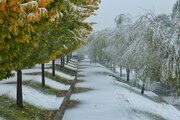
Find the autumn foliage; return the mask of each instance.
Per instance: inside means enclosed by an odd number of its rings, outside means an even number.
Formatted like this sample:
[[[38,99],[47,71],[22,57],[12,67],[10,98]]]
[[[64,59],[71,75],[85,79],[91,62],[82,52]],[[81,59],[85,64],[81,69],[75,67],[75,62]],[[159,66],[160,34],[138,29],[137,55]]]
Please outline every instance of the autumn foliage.
[[[80,47],[84,42],[88,35],[92,29],[90,24],[83,21],[89,16],[94,14],[94,11],[98,8],[99,0],[0,0],[0,66],[1,64],[0,73],[0,79],[9,77],[12,70],[17,70],[21,69],[25,67],[34,65],[38,63],[42,63],[47,62],[54,59],[58,56],[67,54]]]

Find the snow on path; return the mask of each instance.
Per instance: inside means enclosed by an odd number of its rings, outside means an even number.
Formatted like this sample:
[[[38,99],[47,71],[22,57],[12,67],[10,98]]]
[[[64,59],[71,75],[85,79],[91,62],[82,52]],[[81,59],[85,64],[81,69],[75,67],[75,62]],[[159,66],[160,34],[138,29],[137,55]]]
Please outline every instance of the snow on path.
[[[41,108],[44,109],[51,110],[55,110],[59,109],[60,105],[62,102],[64,97],[57,97],[54,95],[45,95],[45,94],[30,87],[24,86],[22,87],[23,91],[23,100],[28,103]],[[11,98],[16,99],[16,85],[2,84],[0,84],[0,95],[6,95]]]
[[[82,87],[86,87],[94,89],[94,90],[85,93],[77,94],[72,95],[71,99],[76,100],[77,100],[81,103],[76,108],[67,110],[65,113],[63,120],[119,120],[121,117],[121,120],[131,120],[133,116],[128,113],[132,111],[131,110],[122,104],[119,104],[119,101],[114,97],[115,95],[113,89],[112,83],[108,80],[112,78],[103,74],[110,71],[105,69],[101,66],[97,64],[90,64],[92,65],[88,67],[90,68],[85,69],[83,73],[83,74],[87,76],[84,78],[85,82],[75,84],[77,85],[75,86]],[[84,62],[83,65],[85,65]]]
[[[140,95],[140,94],[130,91],[131,88],[128,88],[128,85],[121,83],[115,81],[112,77],[108,76],[108,73],[112,73],[110,71],[106,69],[102,66],[98,64],[89,63],[89,59],[88,61],[87,59],[79,64],[84,65],[89,65],[89,67],[83,70],[83,72],[79,73],[85,75],[86,76],[80,79],[86,80],[84,82],[78,83],[75,85],[78,87],[87,87],[93,89],[93,90],[83,93],[77,94],[73,94],[71,97],[72,100],[76,100],[80,102],[76,107],[71,109],[67,109],[64,115],[63,120],[160,120],[158,119],[165,120],[180,120],[180,113],[177,109],[170,105],[165,103],[160,103],[150,100],[150,99]],[[147,95],[151,97],[155,96],[157,95],[151,92],[147,92]]]

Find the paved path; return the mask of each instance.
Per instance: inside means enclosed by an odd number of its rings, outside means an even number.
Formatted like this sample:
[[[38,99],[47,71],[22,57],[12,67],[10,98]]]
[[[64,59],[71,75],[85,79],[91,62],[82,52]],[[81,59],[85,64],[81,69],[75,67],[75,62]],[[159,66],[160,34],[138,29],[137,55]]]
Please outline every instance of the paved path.
[[[84,82],[75,84],[78,87],[85,87],[93,89],[93,90],[84,93],[76,94],[72,95],[71,99],[76,100],[77,100],[81,103],[75,108],[66,110],[63,120],[128,120],[126,119],[131,120],[131,116],[126,112],[131,110],[124,105],[123,107],[123,102],[121,103],[118,101],[116,93],[114,93],[114,85],[112,82],[112,78],[108,74],[110,71],[107,70],[103,67],[98,64],[91,64],[87,61],[84,61],[79,64],[84,65],[88,65],[88,67],[82,70],[84,71],[79,73],[80,75],[84,75],[86,76],[78,79],[84,79]]]
[[[63,120],[180,120],[180,111],[179,111],[171,105],[161,102],[155,100],[153,99],[158,97],[157,95],[151,92],[145,92],[144,96],[140,95],[140,90],[136,88],[133,88],[123,83],[118,82],[108,75],[111,73],[111,72],[99,64],[93,64],[88,61],[88,59],[86,59],[79,64],[82,65],[87,65],[87,67],[80,70],[82,71],[77,74],[85,76],[77,78],[85,81],[78,83],[77,82],[76,87],[84,87],[94,89],[87,92],[75,94],[74,93],[71,97],[72,100],[76,100],[80,103],[76,107],[71,109],[67,109],[64,115]]]

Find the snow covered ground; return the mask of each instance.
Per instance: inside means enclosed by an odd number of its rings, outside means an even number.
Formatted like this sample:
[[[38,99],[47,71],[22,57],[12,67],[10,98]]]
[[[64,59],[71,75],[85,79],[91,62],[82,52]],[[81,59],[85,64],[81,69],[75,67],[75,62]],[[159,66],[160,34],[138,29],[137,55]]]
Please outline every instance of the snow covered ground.
[[[72,59],[70,60],[77,63],[79,61],[76,59]]]
[[[55,110],[59,109],[60,105],[61,104],[64,97],[57,97],[54,95],[48,95],[41,92],[30,87],[26,86],[23,85],[22,90],[23,88],[23,100],[28,103],[41,108],[44,109],[51,110]],[[16,85],[14,84],[0,84],[0,96],[2,95],[6,95],[11,98],[16,99]]]
[[[55,110],[59,109],[60,106],[64,98],[65,97],[58,97],[54,95],[51,95],[45,94],[39,91],[25,85],[24,84],[22,88],[23,90],[23,100],[28,103],[43,109],[51,110]],[[11,78],[0,81],[0,96],[2,95],[6,95],[11,98],[16,99],[16,80],[17,76],[15,72],[15,76]],[[24,73],[30,73],[41,72],[41,69],[37,68],[32,68],[34,69],[26,69],[22,70],[23,76],[23,81],[28,81],[30,80],[41,83],[41,75],[27,75]],[[48,78],[45,78],[45,81],[46,85],[52,88],[59,90],[68,90],[70,87],[70,85],[65,85],[61,83]],[[62,72],[56,71],[56,74],[61,77],[66,79],[73,80],[74,80],[75,76],[71,76]],[[46,71],[50,72],[53,70],[49,69],[46,69]]]
[[[161,95],[160,97],[168,103],[175,106],[180,110],[180,98],[178,98],[174,96],[170,95],[164,96]],[[155,83],[147,84],[146,86],[146,90],[153,91],[158,91],[156,90],[163,92],[163,89],[164,91],[162,84],[161,86],[160,82],[153,82]],[[120,78],[124,80],[128,79],[126,77],[127,73],[125,69],[122,70],[123,76]],[[117,65],[116,68],[116,72],[115,74],[113,73],[115,76],[119,77],[120,71],[120,69]],[[133,80],[135,77],[135,72],[133,71],[131,71],[130,76],[130,80]],[[142,82],[139,81],[139,84],[142,85]]]
[[[52,88],[62,90],[68,90],[70,86],[71,85],[65,85],[59,82],[57,82],[46,77],[45,76],[45,81],[46,85]],[[27,75],[23,74],[23,81],[28,81],[30,80],[35,81],[41,83],[42,81],[41,75]],[[61,77],[69,80],[74,80],[75,76],[71,76],[62,72],[56,71],[56,74]],[[15,76],[11,78],[4,80],[0,81],[0,83],[4,83],[5,85],[5,83],[16,82],[16,78],[17,76],[15,73]],[[21,73],[28,73],[41,72],[41,70],[37,69],[26,69],[21,71],[23,72]],[[52,71],[48,69],[45,71],[50,72]]]
[[[75,76],[72,76],[68,74],[58,71],[55,72],[56,75],[61,77],[62,78],[69,80],[74,80]],[[52,70],[50,69],[45,70],[50,73],[52,73]]]
[[[69,61],[68,65],[69,64],[74,65],[77,65],[77,62],[73,61]]]
[[[70,85],[66,85],[59,82],[57,82],[46,77],[45,76],[45,81],[46,85],[52,88],[60,90],[68,90],[70,87]],[[41,78],[42,79],[40,75],[37,75],[33,80],[38,82],[41,83],[42,82]]]
[[[116,66],[115,71],[116,69],[116,72],[120,73],[120,67]],[[122,69],[122,74],[125,75],[127,73],[125,69]],[[120,75],[120,74],[119,73],[119,75]]]
[[[176,98],[178,97],[172,96],[161,96],[165,101],[171,104],[177,106],[180,110],[180,97]]]
[[[74,62],[70,61],[69,60],[68,65],[75,67],[77,67],[77,62]]]
[[[122,75],[121,79],[126,80],[127,80],[127,73],[126,69],[122,69],[122,73],[123,77]],[[134,71],[130,71],[130,80],[133,80],[135,76],[135,72]],[[116,66],[115,71],[116,69],[116,75],[119,76],[120,76],[120,67]]]
[[[134,88],[130,88],[128,85],[114,81],[115,86],[116,84],[117,94],[118,96],[123,99],[125,98],[126,103],[127,101],[127,106],[132,109],[137,117],[141,118],[142,114],[144,117],[148,117],[148,115],[150,119],[160,119],[175,120],[179,120],[180,118],[180,111],[175,108],[171,105],[163,102],[154,101],[153,99],[149,99],[156,97],[156,94],[152,95],[154,94],[151,92],[146,92],[145,95],[149,96],[149,98],[136,93],[137,92],[132,92],[129,90],[134,89],[138,91],[138,89]],[[139,92],[140,94],[140,89]],[[127,89],[128,88],[130,89]]]
[[[166,103],[162,101],[160,102],[153,99],[159,96],[151,92],[146,92],[144,96],[140,95],[140,90],[136,88],[129,87],[128,85],[118,82],[112,77],[111,78],[108,74],[112,72],[108,70],[102,66],[98,64],[89,63],[88,58],[80,63],[82,65],[89,65],[89,67],[84,69],[83,72],[77,73],[86,76],[78,79],[84,79],[84,82],[76,83],[76,87],[85,87],[93,89],[87,92],[77,94],[73,94],[71,97],[72,100],[76,100],[80,103],[76,107],[71,109],[67,109],[64,115],[63,120],[180,120],[180,111],[171,105]]]
[[[75,71],[78,69],[75,67],[73,67],[69,65],[65,65],[65,67]]]

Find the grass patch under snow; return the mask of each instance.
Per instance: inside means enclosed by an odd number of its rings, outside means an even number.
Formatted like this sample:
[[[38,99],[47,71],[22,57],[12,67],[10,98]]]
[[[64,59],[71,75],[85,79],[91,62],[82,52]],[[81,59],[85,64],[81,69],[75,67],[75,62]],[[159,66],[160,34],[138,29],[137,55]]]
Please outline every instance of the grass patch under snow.
[[[51,116],[47,115],[50,113],[48,111],[40,109],[36,107],[26,103],[24,105],[26,106],[23,108],[18,108],[15,103],[16,103],[16,101],[7,97],[8,96],[2,95],[4,96],[0,96],[0,113],[1,117],[2,117],[7,120],[45,120],[46,118],[46,120]]]
[[[39,91],[40,91],[45,94],[56,95],[58,97],[64,97],[67,93],[67,91],[58,90],[50,87],[48,86],[43,87],[40,83],[32,81],[29,81],[29,83],[28,81],[26,85],[31,87]]]
[[[46,71],[45,72],[45,77],[46,77],[52,80],[62,83],[66,85],[71,85],[73,82],[73,80],[66,80],[56,75],[54,76],[50,73]],[[32,73],[25,73],[25,75],[41,75],[41,72],[34,72]]]
[[[57,70],[64,73],[68,74],[72,76],[76,76],[77,72],[68,68],[64,67],[57,66],[56,69]]]
[[[166,119],[160,116],[146,111],[134,110],[134,112],[140,115],[142,115],[147,116],[147,117],[152,119],[153,120],[166,120]]]
[[[57,76],[54,76],[50,73],[49,72],[45,72],[45,75],[46,77],[56,81],[62,83],[66,85],[70,85],[75,81],[71,80],[66,80],[56,75]]]

